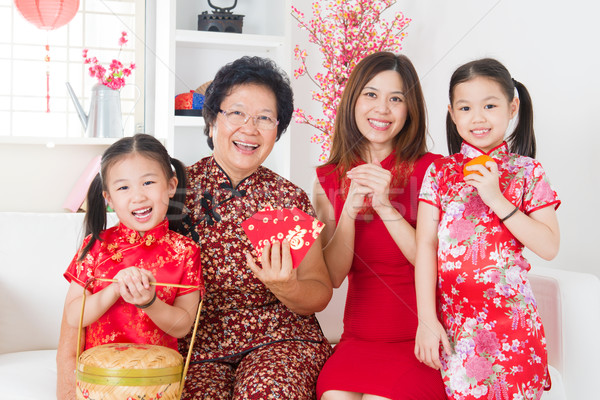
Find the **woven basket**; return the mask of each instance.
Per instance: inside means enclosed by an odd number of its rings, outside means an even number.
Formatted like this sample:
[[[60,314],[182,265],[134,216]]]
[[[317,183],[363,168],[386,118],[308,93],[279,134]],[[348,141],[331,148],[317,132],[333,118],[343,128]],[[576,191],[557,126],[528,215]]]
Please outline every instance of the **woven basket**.
[[[203,302],[201,298],[198,307],[192,333],[192,338],[184,365],[183,358],[179,352],[170,348],[156,345],[133,343],[113,343],[93,347],[80,354],[80,346],[76,350],[76,396],[78,400],[180,400],[185,379],[191,358],[192,350]],[[84,286],[78,332],[77,344],[81,343],[82,327],[86,296],[86,292],[90,284],[94,281],[117,282],[113,279],[91,278]],[[193,286],[152,282],[151,285],[187,288],[193,288]]]
[[[77,390],[76,388],[77,399],[100,400],[152,399],[171,400],[179,399],[179,392],[183,369],[183,357],[175,350],[162,346],[144,344],[114,343],[94,347],[87,350],[81,354],[76,372]]]

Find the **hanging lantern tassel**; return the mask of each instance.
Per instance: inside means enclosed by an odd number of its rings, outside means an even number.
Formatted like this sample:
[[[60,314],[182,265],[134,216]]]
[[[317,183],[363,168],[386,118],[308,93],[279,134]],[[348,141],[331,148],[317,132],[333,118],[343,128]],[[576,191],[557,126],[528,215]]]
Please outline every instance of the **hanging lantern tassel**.
[[[47,68],[46,69],[46,81],[47,91],[46,98],[47,108],[46,112],[49,113],[50,111],[50,86],[49,82],[50,72],[50,63],[49,46],[48,41],[45,47],[46,51],[46,55],[44,59],[46,63]]]

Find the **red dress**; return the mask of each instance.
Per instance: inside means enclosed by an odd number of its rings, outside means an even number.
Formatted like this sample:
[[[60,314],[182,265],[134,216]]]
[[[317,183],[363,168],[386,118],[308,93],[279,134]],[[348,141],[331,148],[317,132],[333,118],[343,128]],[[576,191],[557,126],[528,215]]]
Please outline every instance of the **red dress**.
[[[200,249],[192,240],[168,229],[168,220],[164,221],[149,231],[143,236],[122,224],[103,231],[100,235],[101,241],[96,241],[82,262],[77,261],[82,249],[87,245],[91,236],[86,238],[63,276],[70,282],[75,282],[83,286],[92,277],[111,279],[121,270],[127,267],[134,266],[148,270],[153,274],[157,282],[199,286],[200,290],[204,291],[201,274],[200,259]],[[86,349],[108,343],[145,343],[165,346],[177,350],[177,339],[167,334],[155,325],[143,310],[119,298],[106,313],[86,328]],[[198,290],[198,288],[187,289],[164,286],[156,286],[157,298],[172,306],[176,297]],[[89,286],[91,293],[97,293],[112,283],[96,281]]]
[[[348,289],[344,317],[344,329],[341,340],[321,372],[317,385],[318,399],[326,390],[338,390],[372,394],[394,399],[446,399],[440,372],[421,364],[414,355],[414,342],[417,325],[417,312],[414,282],[414,268],[403,255],[377,214],[372,211],[366,218],[357,218],[355,225],[355,255],[348,277]],[[390,199],[392,203],[412,226],[416,225],[417,204],[420,187],[427,167],[440,156],[428,153],[417,160],[404,185],[392,184]],[[324,166],[316,169],[320,182],[334,208],[337,224],[345,201],[344,190],[334,166]],[[395,152],[381,162],[382,167],[395,173]]]

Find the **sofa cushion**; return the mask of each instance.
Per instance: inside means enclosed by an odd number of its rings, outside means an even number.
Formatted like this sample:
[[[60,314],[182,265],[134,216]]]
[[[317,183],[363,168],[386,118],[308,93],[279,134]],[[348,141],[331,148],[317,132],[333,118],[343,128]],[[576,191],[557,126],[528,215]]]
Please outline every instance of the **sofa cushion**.
[[[38,351],[28,351],[16,353],[12,353],[0,354],[0,377],[2,377],[2,385],[0,397],[5,400],[56,400],[56,350],[40,350]]]
[[[84,213],[36,213],[0,212],[0,310],[0,354],[20,351],[53,349],[57,348],[64,301],[69,284],[62,275],[78,249],[83,238]],[[113,212],[109,216],[109,224],[115,224],[116,218]]]
[[[559,371],[550,365],[549,365],[548,369],[551,377],[552,385],[551,390],[545,391],[542,397],[542,400],[567,400],[566,392],[563,380],[561,375]]]
[[[0,213],[0,310],[0,353],[28,350],[55,349],[57,346],[63,306],[68,284],[62,275],[78,248],[82,234],[83,214],[37,213]]]
[[[327,306],[323,311],[316,313],[316,317],[327,340],[333,345],[339,343],[343,330],[343,318],[347,293],[348,278],[344,280],[338,289],[334,288],[332,298]]]

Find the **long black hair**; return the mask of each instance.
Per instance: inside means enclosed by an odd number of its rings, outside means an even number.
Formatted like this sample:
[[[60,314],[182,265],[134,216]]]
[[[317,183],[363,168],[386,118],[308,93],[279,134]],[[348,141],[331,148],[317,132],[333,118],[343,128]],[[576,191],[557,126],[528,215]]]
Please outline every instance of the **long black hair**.
[[[178,180],[177,188],[174,196],[170,199],[167,214],[170,229],[176,230],[181,223],[183,215],[183,207],[186,191],[186,176],[184,164],[178,160],[170,157],[164,146],[155,137],[145,134],[136,134],[135,136],[122,138],[110,146],[102,155],[100,171],[92,182],[87,194],[87,210],[84,223],[86,236],[91,234],[91,239],[85,247],[79,257],[79,261],[83,260],[96,241],[100,239],[100,234],[106,227],[107,223],[106,204],[103,195],[103,191],[107,190],[106,183],[101,177],[106,177],[111,167],[126,156],[133,154],[138,154],[158,162],[168,180],[175,176]]]
[[[454,95],[454,90],[457,85],[478,77],[483,77],[491,79],[500,85],[509,102],[513,100],[515,88],[518,93],[520,104],[518,112],[518,122],[513,132],[507,139],[510,151],[524,156],[535,157],[536,151],[536,143],[533,125],[533,110],[531,98],[527,89],[523,84],[513,79],[504,65],[492,58],[485,58],[473,61],[459,67],[453,74],[450,81],[449,94],[450,103],[452,106]],[[446,118],[447,143],[449,154],[459,153],[462,141],[449,111]]]

